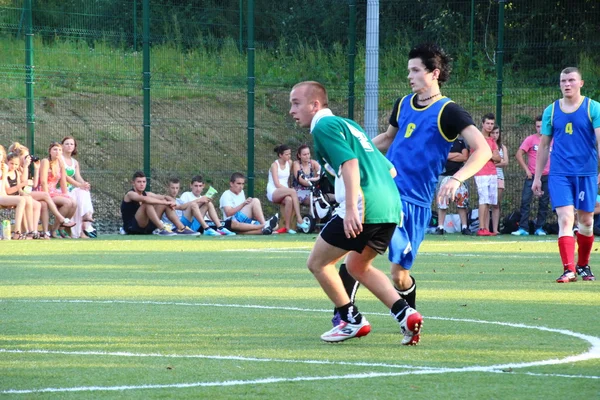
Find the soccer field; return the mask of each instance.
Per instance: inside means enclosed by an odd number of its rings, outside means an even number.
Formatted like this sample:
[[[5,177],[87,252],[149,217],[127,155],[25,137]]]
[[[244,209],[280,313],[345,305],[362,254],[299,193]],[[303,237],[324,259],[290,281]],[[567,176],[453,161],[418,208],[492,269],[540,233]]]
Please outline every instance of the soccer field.
[[[600,398],[600,282],[554,283],[562,271],[555,236],[544,240],[508,237],[480,238],[451,235],[426,237],[413,272],[418,284],[417,307],[426,319],[418,347],[401,346],[399,328],[385,307],[362,288],[356,302],[374,328],[368,336],[338,344],[324,344],[318,337],[331,327],[332,306],[304,265],[316,235],[203,238],[122,237],[105,235],[96,240],[0,241],[0,398],[189,399],[256,399],[260,398],[329,399],[349,398],[378,399],[519,399]],[[593,248],[591,264],[600,273],[598,242]],[[386,257],[379,257],[375,265],[386,273],[390,271]]]

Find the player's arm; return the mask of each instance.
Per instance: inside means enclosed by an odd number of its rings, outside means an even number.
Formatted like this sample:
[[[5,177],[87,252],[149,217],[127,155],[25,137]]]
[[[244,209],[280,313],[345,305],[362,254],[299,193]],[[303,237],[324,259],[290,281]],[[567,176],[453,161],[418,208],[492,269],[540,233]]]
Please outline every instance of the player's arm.
[[[531,173],[526,162],[525,161],[523,155],[524,157],[525,151],[521,148],[519,148],[516,153],[515,156],[516,159],[521,168],[525,171],[527,178],[527,179],[531,179],[532,177]]]
[[[499,153],[499,150],[497,149],[493,149],[495,150],[492,150],[491,160],[496,164],[502,161],[502,159]]]
[[[482,133],[473,125],[469,125],[462,130],[461,133],[468,146],[472,151],[462,168],[454,174],[454,177],[462,182],[471,177],[481,169],[492,156],[490,148]]]
[[[126,202],[131,202],[133,201],[153,205],[169,205],[168,201],[164,199],[164,196],[155,195],[155,194],[148,192],[146,196],[141,195],[133,191],[131,191],[126,194],[125,199]]]
[[[469,150],[465,148],[460,152],[450,152],[448,155],[448,161],[459,162],[466,162],[469,156],[468,151]]]
[[[236,206],[233,206],[233,201],[232,203],[231,199],[226,199],[226,202],[230,205],[226,205],[222,206],[223,212],[225,213],[226,217],[230,217],[234,215],[239,211],[240,211],[248,204],[252,201],[252,197],[247,197],[245,201],[240,204]]]
[[[373,144],[384,154],[385,154],[391,145],[395,138],[398,131],[398,127],[396,127],[389,125],[386,131],[378,135],[372,139]]]
[[[5,196],[7,195],[6,191],[6,187],[8,187],[9,186],[7,178],[8,168],[7,164],[0,162],[0,170],[2,174],[1,178],[0,179],[0,196]]]
[[[535,174],[532,186],[532,190],[535,195],[540,196],[544,193],[541,190],[542,186],[541,182],[541,178],[544,169],[547,163],[549,156],[549,150],[550,144],[552,139],[551,136],[543,135],[541,138],[537,153],[536,166]]]
[[[552,138],[553,131],[552,120],[552,116],[553,106],[548,106],[544,111],[542,118],[542,127],[541,131],[542,135],[537,153],[535,174],[532,186],[532,191],[536,196],[540,196],[543,194],[542,189],[541,178],[549,157],[549,149]]]
[[[346,214],[344,218],[344,230],[347,238],[353,238],[362,232],[362,222],[358,210],[358,197],[360,190],[360,176],[358,159],[354,158],[344,162],[341,167],[341,173],[346,194]]]
[[[597,143],[598,153],[600,158],[600,127],[596,128],[595,127],[595,132]],[[598,178],[598,182],[600,182],[600,174],[599,172]]]
[[[501,157],[501,161],[496,164],[496,167],[500,168],[504,168],[508,166],[509,164],[509,156],[507,147],[503,144],[502,145],[503,154]]]

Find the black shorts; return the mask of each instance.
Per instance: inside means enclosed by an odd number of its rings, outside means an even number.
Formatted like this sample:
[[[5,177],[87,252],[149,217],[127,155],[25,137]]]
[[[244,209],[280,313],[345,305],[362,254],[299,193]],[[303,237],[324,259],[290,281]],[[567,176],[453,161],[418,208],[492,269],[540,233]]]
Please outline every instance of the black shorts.
[[[149,224],[144,227],[140,227],[137,221],[134,217],[134,219],[130,221],[130,223],[125,226],[124,227],[124,231],[125,230],[127,234],[152,234],[155,229],[157,229],[157,227],[150,221],[147,223]]]
[[[384,254],[387,249],[396,228],[396,223],[363,224],[363,230],[356,238],[346,238],[343,223],[343,219],[336,214],[325,226],[320,233],[321,237],[329,244],[340,249],[362,253],[365,247],[368,246],[380,254]]]

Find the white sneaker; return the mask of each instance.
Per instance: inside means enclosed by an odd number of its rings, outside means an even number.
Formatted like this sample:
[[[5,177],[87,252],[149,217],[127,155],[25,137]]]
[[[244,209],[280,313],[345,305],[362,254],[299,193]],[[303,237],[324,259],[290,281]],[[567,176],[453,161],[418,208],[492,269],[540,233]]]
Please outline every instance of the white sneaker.
[[[326,342],[339,342],[356,337],[366,336],[371,330],[370,324],[364,316],[363,316],[360,324],[354,324],[348,323],[342,320],[340,323],[329,331],[321,335],[321,339]]]
[[[404,319],[400,323],[401,331],[404,337],[401,342],[402,345],[415,345],[419,343],[420,337],[420,332],[422,325],[423,321],[423,317],[416,310],[412,308],[407,308]]]

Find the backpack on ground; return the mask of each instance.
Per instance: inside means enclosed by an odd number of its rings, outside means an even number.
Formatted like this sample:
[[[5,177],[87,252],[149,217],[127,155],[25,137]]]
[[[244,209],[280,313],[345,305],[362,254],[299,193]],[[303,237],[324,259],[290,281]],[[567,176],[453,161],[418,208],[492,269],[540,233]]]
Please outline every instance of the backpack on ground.
[[[519,229],[519,225],[521,214],[519,210],[514,210],[508,215],[503,219],[503,226],[500,232],[503,234],[509,234]],[[527,229],[530,227],[526,227]]]

